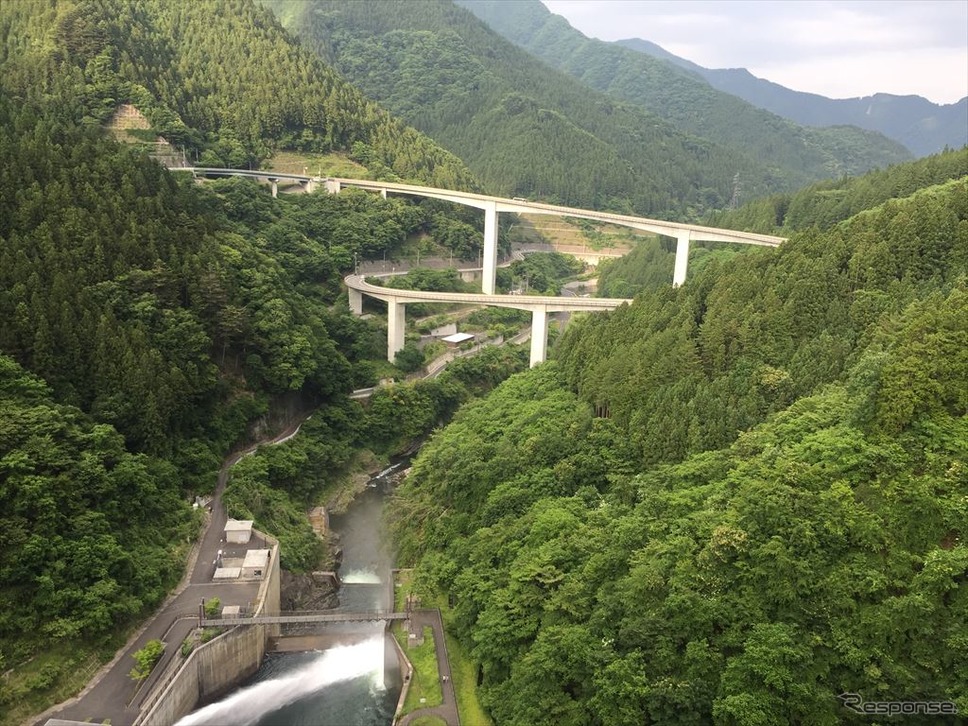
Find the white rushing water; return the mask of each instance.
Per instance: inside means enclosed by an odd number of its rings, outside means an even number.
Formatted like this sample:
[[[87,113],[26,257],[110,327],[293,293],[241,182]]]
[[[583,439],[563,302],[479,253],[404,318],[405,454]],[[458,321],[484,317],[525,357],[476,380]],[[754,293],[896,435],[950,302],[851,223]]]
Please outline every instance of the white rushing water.
[[[370,675],[373,679],[372,688],[383,689],[384,637],[381,633],[358,644],[330,648],[291,674],[282,677],[260,682],[235,692],[224,700],[205,707],[181,719],[175,726],[199,726],[232,724],[239,726],[254,724],[267,714],[316,692],[326,685]]]
[[[343,584],[381,584],[382,580],[378,574],[372,571],[366,570],[350,570],[341,576],[341,580]]]

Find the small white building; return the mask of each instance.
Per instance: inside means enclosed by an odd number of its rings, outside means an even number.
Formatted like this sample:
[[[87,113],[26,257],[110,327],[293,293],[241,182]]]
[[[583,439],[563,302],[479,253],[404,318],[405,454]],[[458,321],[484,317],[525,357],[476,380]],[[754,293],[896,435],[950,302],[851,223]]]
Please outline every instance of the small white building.
[[[469,333],[455,333],[455,334],[447,336],[441,339],[445,343],[451,348],[454,348],[463,343],[474,340],[475,336]]]
[[[236,544],[246,544],[250,541],[253,525],[253,520],[242,520],[228,519],[225,526],[224,531],[226,542]]]
[[[246,552],[241,569],[241,577],[244,579],[257,579],[262,578],[267,571],[271,552],[269,549],[254,549]]]

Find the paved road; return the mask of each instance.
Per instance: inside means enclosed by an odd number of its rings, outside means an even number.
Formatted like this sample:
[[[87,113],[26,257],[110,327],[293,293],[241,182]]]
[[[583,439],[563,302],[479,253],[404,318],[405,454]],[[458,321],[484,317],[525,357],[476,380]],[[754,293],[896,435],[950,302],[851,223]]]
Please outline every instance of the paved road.
[[[446,650],[446,644],[444,632],[439,610],[420,609],[413,612],[411,627],[415,630],[422,631],[423,627],[428,626],[433,629],[438,672],[441,683],[442,695],[442,703],[438,706],[416,710],[400,718],[397,722],[397,726],[407,726],[412,720],[424,715],[435,715],[445,720],[449,726],[460,726],[460,722],[449,659]]]
[[[221,541],[227,516],[221,499],[230,469],[242,457],[260,445],[280,443],[297,433],[302,421],[292,425],[272,439],[231,455],[225,460],[219,472],[208,525],[188,565],[190,573],[167,600],[78,696],[47,711],[36,720],[37,726],[41,726],[50,718],[100,723],[108,720],[112,726],[131,726],[139,714],[141,704],[150,693],[155,681],[165,670],[171,659],[178,657],[181,644],[197,623],[199,600],[218,597],[224,605],[248,605],[258,594],[260,582],[211,583],[217,552],[228,547]],[[132,655],[152,639],[159,639],[167,644],[165,654],[140,689],[128,675],[136,663]],[[250,547],[258,547],[261,543],[254,537]]]

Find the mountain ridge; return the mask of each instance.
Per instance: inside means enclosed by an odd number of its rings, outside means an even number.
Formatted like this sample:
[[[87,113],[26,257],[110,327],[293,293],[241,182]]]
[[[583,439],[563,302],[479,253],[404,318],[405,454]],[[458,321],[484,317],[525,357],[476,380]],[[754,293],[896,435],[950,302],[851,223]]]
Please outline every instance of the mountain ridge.
[[[654,216],[676,215],[694,219],[709,210],[726,206],[736,197],[738,172],[744,195],[756,196],[907,159],[908,152],[882,136],[854,129],[845,132],[805,130],[766,112],[755,111],[767,123],[749,132],[759,140],[741,147],[713,139],[649,109],[593,89],[504,38],[460,4],[440,1],[407,3],[408,13],[395,12],[393,3],[293,2],[286,0],[263,0],[306,44],[335,65],[345,77],[369,95],[465,160],[483,182],[509,196],[531,196],[572,205],[633,211]],[[636,59],[640,54],[622,49],[621,54]]]
[[[551,13],[539,0],[454,0],[488,24],[496,32],[549,65],[573,77],[586,86],[657,115],[682,130],[743,153],[779,172],[790,166],[817,178],[856,174],[911,158],[909,150],[878,132],[861,129],[805,127],[757,107],[736,96],[715,89],[703,79],[639,52],[583,35],[560,16]]]
[[[807,126],[825,126],[847,124],[880,132],[902,144],[918,156],[925,156],[947,148],[957,149],[968,143],[968,96],[950,104],[937,104],[917,94],[900,95],[880,92],[871,95],[845,98],[832,98],[809,92],[797,91],[754,75],[747,68],[709,69],[667,51],[651,41],[639,38],[631,38],[615,41],[617,45],[666,61],[697,75],[719,90],[735,95],[757,106]]]

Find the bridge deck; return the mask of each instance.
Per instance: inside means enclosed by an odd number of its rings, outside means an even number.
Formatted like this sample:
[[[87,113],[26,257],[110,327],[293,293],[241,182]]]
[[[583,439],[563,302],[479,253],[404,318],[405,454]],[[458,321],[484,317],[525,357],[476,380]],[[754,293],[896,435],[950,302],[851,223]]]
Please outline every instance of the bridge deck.
[[[360,612],[345,612],[283,615],[229,618],[203,619],[200,622],[201,627],[228,627],[244,625],[305,623],[330,623],[399,620],[407,619],[407,613],[403,612],[379,611],[364,611]]]

